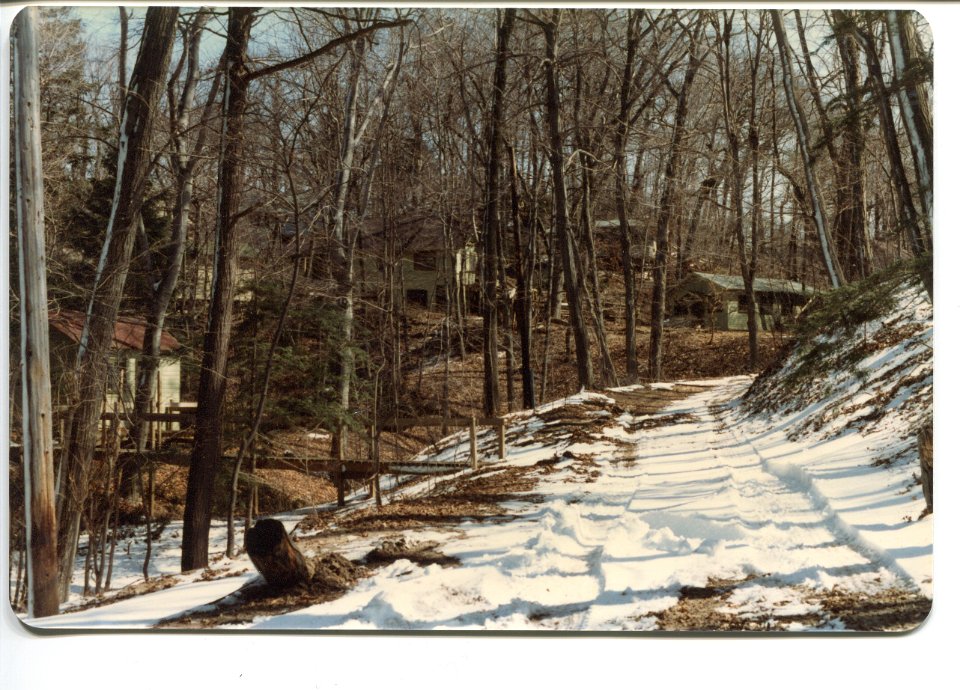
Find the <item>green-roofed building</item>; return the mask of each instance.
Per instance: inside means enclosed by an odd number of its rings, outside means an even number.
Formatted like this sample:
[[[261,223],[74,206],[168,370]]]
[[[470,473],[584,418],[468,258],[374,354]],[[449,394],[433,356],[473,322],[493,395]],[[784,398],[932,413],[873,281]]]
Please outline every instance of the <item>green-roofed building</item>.
[[[739,276],[690,272],[670,292],[670,313],[676,317],[692,317],[704,326],[721,330],[747,330],[747,303],[743,279]],[[757,305],[758,323],[763,330],[774,330],[790,326],[795,320],[801,309],[815,293],[814,289],[796,281],[759,277],[754,279],[754,291]]]

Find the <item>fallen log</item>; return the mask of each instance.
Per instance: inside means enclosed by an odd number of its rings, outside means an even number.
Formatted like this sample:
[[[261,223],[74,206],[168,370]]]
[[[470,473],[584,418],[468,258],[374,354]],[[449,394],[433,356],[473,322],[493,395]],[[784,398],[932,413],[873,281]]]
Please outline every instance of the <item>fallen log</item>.
[[[258,571],[270,585],[281,588],[286,588],[309,582],[313,575],[313,567],[291,541],[282,523],[274,519],[259,519],[253,527],[245,533],[244,543],[249,557]]]

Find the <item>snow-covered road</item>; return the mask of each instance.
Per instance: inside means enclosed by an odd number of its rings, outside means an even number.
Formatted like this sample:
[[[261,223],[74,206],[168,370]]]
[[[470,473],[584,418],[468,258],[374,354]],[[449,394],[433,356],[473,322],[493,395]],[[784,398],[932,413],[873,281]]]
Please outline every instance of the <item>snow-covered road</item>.
[[[837,593],[865,601],[897,590],[919,599],[932,596],[932,516],[917,521],[923,502],[909,461],[877,463],[911,442],[883,425],[866,435],[853,431],[823,440],[788,440],[792,418],[763,419],[743,413],[740,400],[751,379],[740,377],[696,383],[696,393],[648,416],[626,413],[604,394],[584,393],[513,418],[507,460],[500,466],[490,445],[486,472],[461,476],[467,483],[511,467],[526,468],[537,484],[505,505],[513,520],[466,520],[455,527],[407,530],[407,540],[436,540],[441,551],[460,560],[460,566],[446,568],[400,560],[379,569],[337,600],[235,626],[258,629],[503,630],[646,631],[724,625],[726,629],[837,630],[850,626],[823,602]],[[149,627],[161,619],[211,603],[250,580],[250,573],[206,582],[195,572],[170,590],[43,621],[50,628]],[[343,536],[341,554],[356,560],[385,536],[375,533]],[[224,571],[241,573],[250,563],[243,557],[222,563]],[[711,603],[699,619],[685,606],[697,598]],[[155,566],[175,570],[177,560],[161,551]],[[391,502],[412,491],[429,492],[434,487],[428,482],[392,495]],[[288,515],[288,529],[299,519]],[[446,454],[464,451],[450,446]]]
[[[734,402],[750,380],[730,378],[647,419],[625,415],[613,420],[596,441],[566,446],[511,448],[508,463],[527,464],[568,453],[569,458],[553,464],[536,489],[540,502],[517,504],[518,518],[510,524],[465,524],[462,538],[446,541],[442,551],[461,559],[461,567],[445,569],[398,560],[337,601],[257,622],[255,628],[286,628],[652,630],[660,627],[658,614],[676,605],[684,593],[725,583],[722,613],[759,622],[793,617],[788,629],[843,627],[821,610],[816,593],[833,590],[870,595],[894,587],[930,594],[932,520],[906,521],[921,509],[908,471],[870,466],[867,438],[852,435],[812,448],[788,441],[783,431],[739,421]],[[590,478],[569,471],[587,457],[592,458]]]

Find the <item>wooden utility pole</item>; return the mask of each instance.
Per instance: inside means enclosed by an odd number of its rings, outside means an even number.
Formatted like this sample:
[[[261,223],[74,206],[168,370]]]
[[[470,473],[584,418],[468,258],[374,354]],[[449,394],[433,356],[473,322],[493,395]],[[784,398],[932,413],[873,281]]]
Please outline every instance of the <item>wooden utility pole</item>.
[[[51,392],[50,381],[42,169],[40,131],[37,27],[39,10],[34,6],[20,12],[14,26],[14,63],[16,161],[21,330],[23,451],[27,553],[28,611],[33,619],[56,614],[59,609],[57,556],[57,528],[55,504]]]

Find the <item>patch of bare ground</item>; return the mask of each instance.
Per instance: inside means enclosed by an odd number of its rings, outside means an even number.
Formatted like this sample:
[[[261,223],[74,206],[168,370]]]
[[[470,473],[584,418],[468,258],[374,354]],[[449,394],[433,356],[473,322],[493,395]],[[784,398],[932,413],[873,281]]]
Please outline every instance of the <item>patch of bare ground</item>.
[[[92,598],[79,605],[66,607],[60,613],[73,613],[114,603],[135,597],[167,589],[179,584],[180,580],[173,574],[156,577],[144,582],[137,582],[114,592],[109,592]]]
[[[700,386],[678,384],[669,389],[643,387],[628,391],[609,391],[605,392],[623,408],[635,416],[654,414],[669,403],[686,398],[691,394],[703,390]]]
[[[422,566],[437,564],[446,567],[459,565],[459,559],[444,554],[437,550],[439,543],[435,541],[418,542],[410,541],[403,537],[392,540],[385,540],[365,556],[364,563],[370,565],[382,565],[405,559]]]
[[[771,611],[762,616],[750,616],[739,613],[728,604],[730,596],[739,586],[756,578],[755,576],[739,580],[710,579],[705,587],[685,587],[681,589],[679,600],[673,607],[654,614],[658,621],[659,629],[666,631],[705,632],[743,631],[748,632],[783,632],[800,629],[838,629],[857,632],[902,632],[912,630],[923,622],[931,609],[931,601],[917,592],[898,588],[893,588],[870,594],[835,589],[823,592],[797,587],[801,600],[811,607],[803,613],[777,613],[775,601]]]
[[[309,516],[300,523],[300,530],[365,535],[380,532],[392,532],[441,525],[455,525],[465,520],[513,519],[501,504],[507,501],[537,502],[541,497],[530,493],[536,486],[536,467],[487,467],[470,474],[439,481],[428,494],[398,498],[382,506],[365,508],[344,514],[330,513]],[[309,544],[313,538],[304,536],[303,541]]]
[[[156,628],[205,629],[252,623],[258,617],[279,615],[299,609],[337,599],[357,583],[359,579],[368,575],[370,571],[361,564],[354,563],[337,554],[327,554],[314,559],[312,580],[303,584],[283,589],[271,586],[261,579],[247,584],[229,595],[204,606],[160,622]]]
[[[904,632],[912,630],[922,624],[930,612],[932,605],[932,600],[914,591],[892,588],[873,594],[866,594],[859,592],[848,592],[836,589],[823,594],[817,594],[814,600],[818,600],[822,607],[834,617],[843,622],[846,630],[865,631]]]
[[[755,366],[750,365],[748,336],[747,332],[714,331],[693,327],[670,326],[664,330],[662,379],[666,381],[707,379],[760,372],[776,360],[791,339],[778,333],[759,333],[759,357]],[[447,406],[451,416],[482,416],[480,405],[483,398],[483,367],[480,349],[482,321],[478,318],[467,321],[467,339],[475,348],[468,347],[466,358],[453,357],[450,362],[430,361],[412,368],[406,377],[409,394],[401,403],[412,414],[437,415]],[[533,343],[538,403],[576,394],[579,390],[576,359],[564,325],[553,323],[547,347],[543,325],[535,334]],[[626,351],[622,320],[606,322],[608,344],[621,384],[625,383]],[[513,377],[513,406],[509,404],[510,385],[504,365],[500,370],[501,412],[517,410],[520,397],[520,379]],[[639,326],[636,333],[638,362],[646,362],[649,354],[649,326]],[[641,405],[635,411],[629,403],[619,403],[635,414],[650,414]],[[594,371],[602,370],[598,352],[594,360]],[[692,391],[677,388],[673,393],[682,396]],[[547,367],[542,366],[546,352]],[[641,370],[641,381],[647,373]],[[546,370],[546,381],[541,380]],[[541,396],[541,386],[546,393]]]

